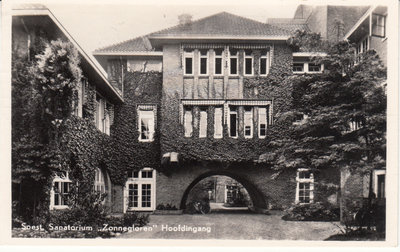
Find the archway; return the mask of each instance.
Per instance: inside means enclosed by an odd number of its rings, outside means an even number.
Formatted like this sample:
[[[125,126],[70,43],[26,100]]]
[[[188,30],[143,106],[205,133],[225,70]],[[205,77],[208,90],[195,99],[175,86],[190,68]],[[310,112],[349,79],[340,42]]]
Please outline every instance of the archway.
[[[215,176],[226,176],[231,178],[235,180],[241,184],[247,191],[250,196],[251,200],[253,203],[254,209],[250,210],[257,212],[265,212],[267,208],[267,204],[263,195],[251,182],[244,178],[240,175],[232,172],[226,171],[209,171],[199,176],[194,180],[192,182],[186,189],[182,197],[180,205],[180,209],[185,209],[186,207],[187,201],[189,194],[194,187],[202,180],[208,177]]]

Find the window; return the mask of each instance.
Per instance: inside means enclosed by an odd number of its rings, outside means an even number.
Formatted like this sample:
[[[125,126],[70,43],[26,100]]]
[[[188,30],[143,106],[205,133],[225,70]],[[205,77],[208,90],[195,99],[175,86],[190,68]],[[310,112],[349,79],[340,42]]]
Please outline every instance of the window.
[[[132,171],[128,173],[128,180],[127,180],[124,192],[125,203],[124,212],[128,210],[140,210],[144,211],[149,210],[155,210],[155,171],[150,168],[145,168],[139,171]]]
[[[222,138],[223,136],[223,132],[222,121],[223,111],[221,107],[216,107],[214,113],[214,138]]]
[[[225,190],[225,203],[234,203],[237,199],[239,194],[239,190],[238,186],[234,185],[226,185]]]
[[[96,98],[96,106],[95,123],[97,128],[102,132],[107,134],[108,136],[110,133],[110,113],[111,107],[112,105],[106,102],[106,100],[99,95],[97,93]]]
[[[230,51],[229,68],[230,69],[229,71],[230,75],[238,75],[238,51],[234,51],[232,50]]]
[[[155,116],[154,107],[150,107],[152,108],[138,108],[138,123],[139,137],[139,141],[144,142],[149,142],[153,141],[154,134],[155,130]]]
[[[238,136],[238,131],[237,133],[238,128],[237,117],[237,112],[236,107],[232,106],[230,107],[229,116],[229,136],[235,138],[239,137]]]
[[[267,75],[269,72],[270,62],[270,58],[269,60],[270,53],[268,52],[262,52],[260,59],[260,75]]]
[[[309,63],[308,66],[308,71],[311,72],[320,72],[321,70],[321,65],[317,64]]]
[[[374,36],[385,37],[385,16],[377,14],[372,14],[372,35]]]
[[[304,63],[293,63],[293,72],[304,72]]]
[[[184,52],[184,74],[187,75],[193,75],[193,52]]]
[[[95,171],[95,181],[94,185],[95,187],[95,191],[102,193],[105,193],[106,191],[105,181],[105,177],[102,171],[98,168]]]
[[[207,109],[205,108],[201,108],[200,113],[199,133],[199,137],[202,138],[208,137],[207,136]]]
[[[253,75],[253,56],[252,56],[250,51],[245,51],[244,64],[244,75]]]
[[[200,68],[200,72],[199,70],[200,75],[207,75],[208,73],[208,51],[204,50],[201,50],[200,53],[200,62],[199,66]]]
[[[192,109],[190,108],[185,108],[184,117],[184,133],[185,137],[191,137],[193,132],[193,118]]]
[[[258,120],[259,138],[263,139],[264,138],[266,137],[268,121],[269,118],[268,111],[267,107],[259,107],[258,112]]]
[[[68,176],[68,172],[63,173],[63,174],[55,176],[53,180],[53,184],[52,188],[50,192],[50,209],[63,209],[68,208],[68,197],[69,197],[71,181]]]
[[[222,72],[223,66],[223,58],[222,56],[223,50],[219,49],[216,49],[215,52],[215,60],[214,71],[214,75],[221,75],[224,73]]]
[[[312,203],[313,201],[314,177],[312,173],[309,169],[298,169],[297,174],[296,180],[297,184],[296,191],[296,203],[304,204],[305,203]]]
[[[253,136],[253,111],[252,107],[245,107],[244,116],[244,137],[247,138],[252,138]]]
[[[374,170],[373,173],[373,191],[375,194],[376,198],[382,199],[380,198],[385,198],[385,184],[386,170]]]

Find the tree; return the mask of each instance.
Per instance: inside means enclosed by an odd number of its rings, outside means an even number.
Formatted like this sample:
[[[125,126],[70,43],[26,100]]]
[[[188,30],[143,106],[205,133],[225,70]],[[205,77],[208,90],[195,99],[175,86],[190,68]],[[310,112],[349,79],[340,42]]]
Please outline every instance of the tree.
[[[260,160],[271,164],[279,173],[286,169],[309,168],[313,170],[332,168],[336,169],[347,168],[352,172],[363,173],[368,173],[377,168],[385,168],[386,162],[386,95],[382,85],[386,79],[386,70],[375,51],[369,50],[355,59],[354,46],[345,41],[341,41],[327,47],[327,57],[312,59],[317,63],[323,63],[326,69],[323,73],[315,75],[302,75],[290,77],[293,84],[293,106],[291,111],[284,114],[276,122],[289,124],[283,138],[270,142],[272,152],[260,156]],[[290,41],[305,41],[294,37]],[[299,48],[305,48],[309,47],[300,45]],[[296,118],[303,118],[297,122]],[[305,34],[300,34],[302,38]]]
[[[45,49],[39,53],[32,62],[14,52],[13,53],[12,76],[12,123],[13,127],[12,138],[12,175],[13,181],[18,188],[18,192],[19,214],[30,220],[36,217],[38,210],[44,213],[48,206],[48,195],[52,174],[63,169],[67,168],[63,147],[59,140],[63,122],[71,114],[76,96],[76,87],[81,78],[80,61],[78,53],[71,43],[59,40],[48,42],[43,40],[40,47]]]

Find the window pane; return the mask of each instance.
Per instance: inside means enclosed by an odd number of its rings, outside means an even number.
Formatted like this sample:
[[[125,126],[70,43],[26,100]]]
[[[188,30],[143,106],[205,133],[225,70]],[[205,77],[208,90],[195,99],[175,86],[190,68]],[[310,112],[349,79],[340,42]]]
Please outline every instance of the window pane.
[[[207,135],[207,111],[202,110],[201,112],[200,110],[200,118],[199,133],[199,137],[206,137]]]
[[[223,131],[222,124],[222,108],[215,108],[214,123],[214,136],[215,138],[219,138],[222,137],[222,129]]]
[[[252,74],[253,64],[252,65],[253,59],[251,58],[245,58],[245,74],[250,75]]]
[[[142,184],[142,207],[151,207],[151,184]]]
[[[222,74],[222,58],[215,58],[215,74]]]
[[[293,63],[293,72],[304,72],[304,64],[302,63]]]
[[[230,74],[235,74],[233,75],[237,74],[237,58],[230,58]]]
[[[193,128],[192,123],[193,120],[192,111],[188,109],[186,111],[185,109],[184,120],[184,125],[185,137],[191,137],[192,135]]]
[[[267,74],[267,59],[265,58],[261,58],[260,61],[260,74],[263,75]]]
[[[207,58],[203,58],[203,56],[200,60],[200,74],[207,74]]]
[[[244,116],[244,131],[245,129],[244,135],[248,137],[252,136],[253,120],[253,112],[251,108],[246,108],[251,110],[249,111],[245,111]]]
[[[230,136],[232,137],[236,137],[237,135],[237,115],[235,112],[230,114]]]
[[[193,69],[193,59],[190,57],[186,57],[185,60],[185,74],[193,74],[192,67]]]
[[[319,65],[314,64],[310,63],[309,64],[309,72],[317,72],[321,71],[321,66]]]
[[[258,117],[259,123],[259,135],[260,137],[264,137],[266,136],[267,124],[268,116],[267,112],[267,108],[263,107],[260,107],[259,110],[259,119]]]

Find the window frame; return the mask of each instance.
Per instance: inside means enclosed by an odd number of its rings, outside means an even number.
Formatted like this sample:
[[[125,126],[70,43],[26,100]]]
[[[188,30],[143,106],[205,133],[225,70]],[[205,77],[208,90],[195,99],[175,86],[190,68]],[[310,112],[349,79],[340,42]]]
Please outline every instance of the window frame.
[[[194,74],[194,52],[184,52],[183,61],[183,75],[186,76],[193,76]],[[191,71],[191,73],[186,73],[187,68],[186,65],[186,58],[191,58],[192,62]]]
[[[97,192],[103,193],[102,194],[107,192],[106,180],[106,176],[105,175],[100,168],[96,168],[95,170],[95,174],[94,189]],[[99,192],[98,187],[100,187],[100,191]],[[100,180],[97,179],[100,178]]]
[[[270,68],[270,52],[267,52],[267,54],[261,55],[259,59],[259,75],[262,76],[267,76],[269,74]],[[264,58],[266,61],[266,70],[265,68],[266,73],[264,74],[261,73],[262,70],[261,65],[262,65],[261,62]]]
[[[191,138],[193,135],[193,107],[187,107],[189,106],[185,107],[184,108],[183,122],[184,130],[184,137],[187,138]],[[189,118],[186,116],[190,115],[190,121],[189,125],[187,121]],[[186,127],[190,125],[190,127],[188,128]]]
[[[214,50],[214,76],[223,76],[224,74],[224,65],[223,56],[224,52],[223,49],[221,53],[219,56],[216,52],[216,50]],[[216,73],[216,65],[217,67],[216,61],[217,59],[221,59],[221,73]]]
[[[199,138],[206,138],[207,136],[207,131],[208,121],[207,123],[208,117],[208,113],[207,108],[200,108],[199,115]],[[203,128],[202,123],[204,123],[204,119],[205,121],[205,128]]]
[[[386,36],[386,15],[384,15],[376,13],[372,13],[371,16],[371,36],[379,37],[381,38],[385,38]],[[374,31],[374,17],[378,18],[377,19],[377,23],[376,21],[375,27],[379,27],[383,29],[383,35],[375,34]],[[378,25],[379,21],[379,18],[382,18],[383,20],[383,25]]]
[[[239,51],[237,50],[235,55],[232,55],[230,50],[229,52],[229,63],[228,61],[229,71],[228,69],[229,76],[238,76],[239,74]],[[236,74],[232,74],[231,61],[231,59],[236,59]]]
[[[138,177],[136,178],[132,177],[128,177],[125,184],[124,193],[124,214],[128,211],[154,211],[156,202],[156,173],[154,169],[147,167],[138,171]],[[138,197],[137,201],[138,207],[129,206],[130,202],[129,193],[129,184],[137,185],[138,194],[137,197]],[[143,190],[142,185],[151,185],[150,192],[150,207],[142,207],[143,200],[142,202]],[[152,178],[144,177],[142,172],[148,172],[151,171],[152,173]]]
[[[299,168],[301,169],[297,169],[296,174],[296,194],[295,203],[298,204],[309,204],[313,203],[314,199],[314,184],[315,180],[314,179],[314,175],[311,171],[311,169],[303,168]],[[302,202],[302,200],[300,198],[300,190],[301,192],[300,185],[302,183],[309,183],[309,190],[308,188],[309,193],[308,198],[309,196],[309,202]],[[310,174],[310,178],[300,178],[300,173],[302,172],[309,172]]]
[[[246,53],[244,53],[243,68],[243,75],[246,76],[253,76],[254,74],[254,56],[253,54],[249,55],[246,55]],[[251,68],[251,73],[249,74],[246,73],[246,68],[247,64],[246,61],[247,59],[251,59],[251,65],[250,70]]]
[[[238,114],[237,107],[235,110],[231,110],[231,107],[229,107],[228,124],[228,133],[229,137],[234,138],[238,138]],[[231,115],[234,114],[236,115],[236,119],[235,122],[236,120],[235,127],[236,125],[235,129],[236,128],[235,132],[236,132],[235,136],[232,136],[231,133]]]
[[[250,111],[246,111],[246,107],[245,105],[243,116],[243,131],[244,137],[245,139],[249,139],[253,138],[254,132],[254,114],[253,116],[254,107],[252,106],[247,106],[250,107]],[[246,125],[246,115],[250,115],[250,125]],[[250,135],[246,135],[246,126],[250,126]]]
[[[223,111],[224,111],[223,107],[215,107],[214,110],[214,137],[215,139],[219,139],[223,138]],[[217,108],[219,112],[220,110],[220,120],[218,123],[217,114]],[[217,124],[221,125],[220,126],[220,133],[217,133]]]
[[[269,113],[269,106],[265,106],[267,107],[258,107],[258,135],[259,139],[264,139],[266,138],[268,129],[270,116]],[[260,119],[262,114],[261,113],[261,109],[265,109],[265,135],[261,135],[261,124],[262,124]]]
[[[69,208],[69,205],[67,204],[55,204],[55,197],[61,193],[64,195],[69,195],[70,193],[70,185],[72,184],[72,180],[69,179],[69,173],[67,172],[66,171],[64,176],[55,175],[52,181],[52,186],[50,192],[50,207],[49,205],[50,210],[65,209]],[[63,184],[66,183],[68,184],[68,191],[67,193],[63,192],[56,192],[54,188],[55,188],[55,183],[59,183],[59,187],[62,188],[63,188]]]
[[[207,52],[204,56],[201,52],[201,50],[198,51],[199,57],[199,61],[198,72],[199,76],[208,76],[209,74],[209,53],[208,49]],[[202,59],[206,59],[206,73],[201,73],[201,63]]]
[[[375,193],[375,197],[378,198],[378,180],[378,176],[383,175],[385,176],[385,181],[384,183],[385,187],[383,191],[383,196],[385,197],[379,197],[379,198],[383,199],[386,198],[386,170],[384,169],[376,169],[374,170],[373,171],[373,181],[372,179],[373,185],[373,192]]]
[[[138,139],[140,143],[141,142],[153,142],[156,128],[155,121],[156,112],[154,108],[152,110],[144,109],[140,109],[140,107],[137,107],[137,128],[139,135]],[[151,122],[150,124],[151,120],[149,120],[149,138],[147,139],[143,139],[142,136],[142,118],[151,119],[152,119],[152,125]],[[144,115],[145,112],[150,112],[153,114],[151,115]],[[151,130],[151,124],[153,128]]]

